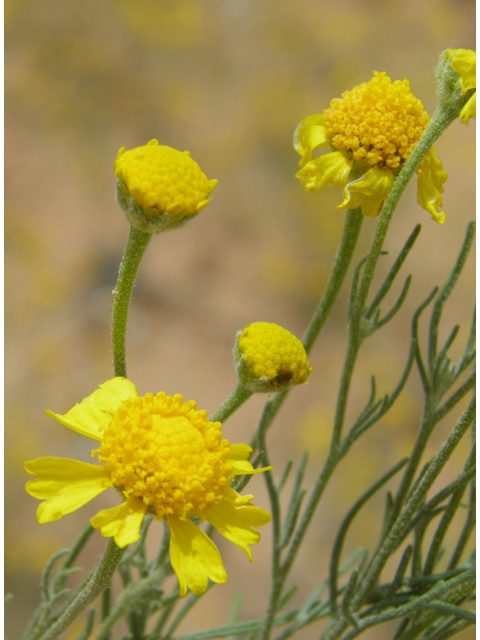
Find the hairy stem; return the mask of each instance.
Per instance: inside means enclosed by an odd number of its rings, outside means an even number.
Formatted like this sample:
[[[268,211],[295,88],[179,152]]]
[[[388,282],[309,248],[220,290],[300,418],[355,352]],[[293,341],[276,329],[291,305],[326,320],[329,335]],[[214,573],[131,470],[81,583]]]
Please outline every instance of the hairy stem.
[[[109,586],[113,575],[122,557],[125,550],[118,548],[113,539],[114,538],[110,538],[104,555],[92,577],[82,590],[73,601],[67,609],[42,637],[42,640],[53,640],[59,636],[80,614],[89,604]]]
[[[112,342],[112,353],[115,376],[127,376],[126,366],[125,343],[128,311],[135,281],[137,276],[139,265],[151,236],[131,226],[128,241],[120,268],[116,287],[114,291],[114,300],[111,338]]]
[[[361,311],[365,304],[377,262],[380,256],[387,231],[395,208],[403,192],[425,155],[441,134],[456,118],[459,114],[449,112],[443,108],[439,107],[396,179],[382,210],[379,222],[369,255],[365,265],[364,274],[360,286],[357,301],[357,310]]]
[[[343,283],[357,243],[363,219],[360,209],[348,210],[341,240],[337,252],[333,268],[324,293],[316,309],[302,341],[306,351],[310,351],[326,320],[337,297]],[[273,482],[273,477],[269,471],[264,474],[272,506],[272,520],[274,535],[272,571],[272,585],[271,594],[260,638],[265,640],[269,637],[273,623],[278,603],[289,567],[285,569],[280,566],[280,517],[278,493]],[[256,440],[253,444],[258,444],[262,451],[266,452],[266,432],[289,391],[285,390],[267,401],[258,427]],[[325,483],[333,469],[329,468],[325,478]],[[264,457],[264,464],[269,464]],[[323,482],[319,495],[324,487]]]
[[[212,422],[221,422],[222,424],[247,400],[253,395],[253,392],[248,390],[240,383],[239,383],[230,395],[213,415],[208,419]]]

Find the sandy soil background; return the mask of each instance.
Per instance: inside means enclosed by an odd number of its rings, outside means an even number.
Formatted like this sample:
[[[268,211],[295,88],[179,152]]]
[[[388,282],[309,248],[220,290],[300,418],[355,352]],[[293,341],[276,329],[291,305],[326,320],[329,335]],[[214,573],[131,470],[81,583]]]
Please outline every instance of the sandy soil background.
[[[210,205],[187,227],[153,239],[143,262],[130,317],[127,352],[129,375],[141,393],[163,391],[193,399],[211,414],[237,383],[231,355],[235,332],[253,321],[276,322],[301,337],[324,288],[346,214],[336,209],[342,194],[332,187],[308,196],[295,177],[299,158],[292,146],[292,134],[299,120],[327,107],[331,99],[371,77],[374,70],[386,71],[393,79],[410,78],[412,90],[431,114],[436,106],[434,70],[439,53],[446,48],[474,48],[474,3],[466,0],[379,1],[247,0],[102,0],[9,0],[6,4],[6,411],[5,566],[8,592],[15,594],[6,611],[6,634],[12,640],[19,637],[38,602],[40,572],[53,551],[70,545],[94,513],[115,503],[111,492],[57,523],[39,526],[35,519],[36,501],[25,494],[23,461],[50,454],[88,460],[92,443],[45,417],[45,409],[63,413],[112,375],[109,332],[113,289],[129,226],[114,200],[113,161],[120,146],[134,147],[154,138],[181,150],[188,149],[207,176],[220,180]],[[424,228],[401,275],[414,274],[407,304],[393,322],[363,346],[346,418],[351,420],[367,400],[370,375],[376,374],[380,393],[392,389],[407,355],[411,313],[450,270],[474,211],[474,120],[467,127],[455,122],[436,145],[449,177],[444,196],[447,223],[440,227],[416,204],[416,185],[411,183],[394,216],[380,269],[384,274],[416,223]],[[410,450],[417,428],[423,398],[416,372],[392,412],[355,447],[336,472],[289,579],[300,585],[297,603],[327,575],[329,554],[340,520],[364,490]],[[346,340],[346,306],[348,290],[346,286],[311,356],[311,383],[292,392],[269,435],[271,458],[279,475],[289,456],[298,461],[304,448],[311,454],[306,483],[311,487],[326,454]],[[180,629],[185,632],[225,623],[233,594],[244,590],[243,619],[261,616],[269,587],[270,532],[266,526],[251,565],[237,547],[218,541],[231,580],[208,593]],[[472,256],[445,312],[442,337],[458,322],[462,329],[451,352],[458,355],[468,332],[473,307],[474,263]],[[378,536],[384,496],[368,503],[347,540],[345,554],[360,545],[370,547]],[[232,442],[248,442],[266,399],[256,396],[228,421],[223,431]],[[102,554],[106,542],[96,533],[78,561],[86,569]],[[366,254],[376,226],[376,220],[366,219],[355,260]],[[454,478],[469,449],[468,437],[451,460],[443,478]],[[432,455],[453,426],[448,419],[435,432],[426,455]],[[261,476],[251,482],[258,506],[269,506]],[[154,554],[163,526],[157,522],[150,530],[149,549]],[[393,626],[365,632],[365,639],[391,637]],[[297,637],[318,638],[318,626]],[[79,626],[66,636],[71,640],[81,631]],[[394,288],[391,300],[399,293],[403,279]]]

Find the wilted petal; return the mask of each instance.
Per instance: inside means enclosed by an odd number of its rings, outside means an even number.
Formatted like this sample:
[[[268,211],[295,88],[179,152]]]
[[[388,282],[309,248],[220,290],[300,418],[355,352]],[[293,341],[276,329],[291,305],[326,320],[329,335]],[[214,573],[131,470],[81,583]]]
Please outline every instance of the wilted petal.
[[[433,146],[426,155],[417,170],[418,180],[417,198],[420,205],[425,209],[430,212],[434,220],[443,225],[446,218],[445,214],[441,209],[443,205],[441,195],[443,191],[443,186],[447,179],[448,175],[443,169],[442,161],[435,155],[435,149]]]
[[[476,88],[476,52],[472,50],[459,49],[450,52],[454,54],[450,63],[451,68],[452,68],[460,74],[460,83],[463,93],[466,93],[468,90]]]
[[[341,186],[346,186],[353,162],[345,157],[341,152],[331,152],[309,162],[296,174],[308,193],[320,190],[328,185]]]
[[[467,124],[472,116],[474,119],[476,116],[476,91],[469,99],[464,106],[461,111],[459,117],[463,124]]]
[[[338,208],[345,209],[353,209],[361,207],[363,215],[374,217],[379,214],[386,199],[394,183],[394,177],[392,173],[389,169],[374,166],[358,179],[351,182],[344,188],[344,200]]]
[[[303,167],[314,158],[313,153],[315,149],[326,147],[328,144],[327,134],[324,124],[324,118],[322,114],[315,114],[302,120],[297,127],[294,134],[294,148],[302,157],[299,165]]]

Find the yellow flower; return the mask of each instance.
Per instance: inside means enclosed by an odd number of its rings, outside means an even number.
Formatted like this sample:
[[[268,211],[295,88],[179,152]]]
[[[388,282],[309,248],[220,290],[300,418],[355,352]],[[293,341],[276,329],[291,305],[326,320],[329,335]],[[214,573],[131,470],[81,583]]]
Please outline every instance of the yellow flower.
[[[338,209],[361,207],[363,215],[374,217],[379,214],[398,174],[427,126],[429,118],[420,101],[412,94],[407,80],[393,82],[385,73],[375,72],[373,79],[343,94],[341,99],[332,100],[330,107],[321,114],[311,116],[301,121],[295,133],[294,144],[296,150],[302,157],[300,164],[301,169],[296,175],[309,193],[322,189],[328,184],[344,187],[344,198]],[[421,206],[428,210],[437,222],[443,223],[446,215],[441,211],[443,186],[447,176],[432,146],[418,168],[418,200]],[[329,152],[315,159],[314,150],[328,147]]]
[[[148,233],[155,233],[179,226],[194,216],[210,202],[209,196],[217,184],[217,180],[208,180],[199,167],[192,159],[189,152],[181,152],[166,146],[159,145],[157,140],[151,140],[148,144],[128,151],[123,146],[118,152],[114,167],[117,178],[117,199],[132,225],[136,226]]]
[[[285,329],[273,323],[256,322],[237,333],[234,354],[235,363],[240,381],[244,387],[254,392],[278,392],[292,385],[305,383],[312,370],[306,353],[301,341]]]
[[[471,117],[476,117],[476,51],[461,49],[447,51],[453,56],[450,63],[451,67],[460,74],[460,84],[463,95],[471,90],[475,90],[464,106],[459,116],[462,123],[467,124]]]
[[[43,501],[37,509],[38,523],[52,522],[78,509],[108,488],[116,488],[124,500],[120,505],[101,511],[91,519],[91,524],[106,537],[113,537],[118,547],[122,548],[138,540],[143,516],[149,512],[157,519],[165,518],[170,530],[170,560],[180,583],[180,595],[184,595],[189,587],[196,595],[205,592],[209,578],[218,584],[228,580],[218,549],[212,541],[190,518],[197,517],[210,523],[226,538],[244,550],[252,562],[252,554],[248,545],[255,544],[261,539],[256,528],[270,522],[269,512],[250,504],[253,495],[241,496],[229,485],[234,476],[259,473],[267,469],[254,469],[247,459],[252,449],[244,444],[232,445],[222,438],[222,424],[209,422],[205,411],[197,411],[195,401],[183,402],[182,395],[166,396],[164,392],[139,397],[135,386],[125,378],[117,377],[108,381],[64,415],[46,413],[65,426],[100,443],[99,449],[92,452],[103,464],[89,464],[71,459],[47,457],[24,463],[26,471],[38,477],[26,484],[27,493]]]

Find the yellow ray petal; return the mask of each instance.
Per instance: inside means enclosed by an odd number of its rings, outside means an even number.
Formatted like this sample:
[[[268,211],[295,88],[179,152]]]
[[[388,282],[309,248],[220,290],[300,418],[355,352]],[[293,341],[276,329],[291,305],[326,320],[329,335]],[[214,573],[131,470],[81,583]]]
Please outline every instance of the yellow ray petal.
[[[246,460],[249,456],[253,448],[248,445],[240,443],[241,444],[230,444],[230,460]]]
[[[394,183],[394,176],[390,169],[374,166],[358,179],[351,182],[344,188],[344,201],[337,208],[346,209],[344,208],[353,209],[361,207],[363,215],[374,217],[379,214],[386,199]]]
[[[450,52],[454,54],[450,64],[451,67],[461,75],[460,83],[463,93],[466,93],[468,90],[476,88],[476,52],[472,50],[459,49]]]
[[[468,124],[471,117],[476,118],[476,91],[469,99],[464,106],[461,111],[459,117],[463,124]]]
[[[252,448],[245,444],[230,444],[230,456],[228,462],[231,464],[234,475],[242,475],[262,473],[267,470],[272,470],[271,466],[262,468],[254,469],[250,462],[246,459],[250,455]]]
[[[37,519],[39,523],[53,522],[83,506],[112,485],[106,467],[86,463],[66,458],[46,457],[23,463],[26,472],[39,477],[26,483],[26,490],[31,496],[44,501],[40,504],[37,511]]]
[[[124,503],[115,507],[101,511],[90,520],[91,525],[95,528],[100,530],[103,537],[113,537],[118,547],[122,548],[137,541],[140,537],[140,530],[143,518],[147,509],[147,505],[140,499],[131,495]]]
[[[265,510],[252,505],[238,504],[233,501],[225,500],[217,503],[206,511],[205,515],[207,520],[226,538],[244,550],[252,563],[253,560],[251,551],[248,545],[258,543],[261,537],[259,533],[254,527],[262,526],[268,523],[272,516]]]
[[[353,161],[348,159],[340,152],[336,151],[325,154],[318,158],[307,163],[296,175],[302,183],[308,193],[320,190],[329,184],[344,187],[347,183]]]
[[[219,551],[211,539],[190,520],[181,520],[174,516],[166,516],[171,535],[170,540],[170,561],[179,581],[180,589],[180,596],[184,596],[188,588],[197,595],[204,593],[207,587],[209,578],[216,583],[225,583],[228,579]]]
[[[245,460],[241,461],[229,460],[230,465],[231,464],[234,475],[251,475],[261,473],[265,471],[273,469],[272,466],[254,469],[249,461]]]
[[[436,156],[434,147],[432,147],[426,155],[417,170],[418,180],[417,199],[419,204],[425,209],[430,212],[434,220],[440,224],[444,223],[446,216],[444,212],[440,210],[443,205],[441,195],[445,181],[447,180],[448,174],[443,169],[442,161]]]
[[[100,385],[96,391],[76,405],[64,415],[54,413],[47,410],[46,415],[54,418],[65,426],[85,436],[101,442],[101,435],[104,429],[110,422],[112,416],[118,408],[125,400],[139,397],[134,384],[122,377],[116,377]]]
[[[315,114],[302,120],[297,127],[294,134],[294,148],[302,157],[299,166],[303,167],[314,158],[313,151],[318,148],[322,148],[328,145],[327,133],[324,124],[324,118],[322,114]]]

